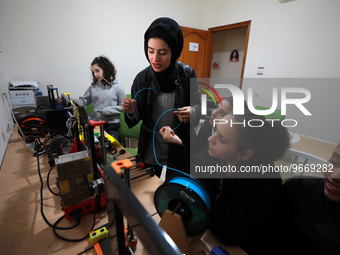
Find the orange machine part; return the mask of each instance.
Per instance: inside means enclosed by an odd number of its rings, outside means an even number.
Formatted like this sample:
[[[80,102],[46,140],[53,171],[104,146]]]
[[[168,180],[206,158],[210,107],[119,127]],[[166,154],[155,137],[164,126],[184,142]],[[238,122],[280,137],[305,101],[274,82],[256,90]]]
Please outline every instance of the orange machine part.
[[[122,167],[124,169],[129,169],[133,167],[134,166],[132,162],[128,159],[121,159],[123,160],[116,161],[111,163],[111,165],[116,172],[121,176],[121,171]]]

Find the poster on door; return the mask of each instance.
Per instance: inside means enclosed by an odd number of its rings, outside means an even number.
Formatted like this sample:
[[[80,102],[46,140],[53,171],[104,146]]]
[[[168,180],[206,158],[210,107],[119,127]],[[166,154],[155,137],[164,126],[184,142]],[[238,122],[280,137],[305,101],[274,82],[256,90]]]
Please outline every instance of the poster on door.
[[[239,62],[239,50],[235,49],[231,51],[230,55],[229,62]]]

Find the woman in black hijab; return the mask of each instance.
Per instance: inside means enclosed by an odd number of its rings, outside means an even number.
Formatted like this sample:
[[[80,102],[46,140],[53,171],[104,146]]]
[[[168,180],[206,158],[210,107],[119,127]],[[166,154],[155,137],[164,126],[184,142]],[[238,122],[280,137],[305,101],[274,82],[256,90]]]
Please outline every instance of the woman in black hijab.
[[[190,134],[198,124],[200,112],[199,101],[199,88],[196,82],[192,83],[190,88],[190,80],[197,77],[193,68],[177,60],[181,54],[183,46],[183,36],[182,31],[177,22],[172,19],[163,17],[155,19],[144,34],[144,49],[146,57],[150,65],[139,73],[135,78],[131,90],[131,98],[125,98],[122,107],[125,112],[125,120],[130,128],[134,126],[141,120],[142,124],[138,146],[138,153],[146,163],[155,167],[156,171],[156,175],[160,176],[163,165],[167,165],[167,155],[168,145],[162,138],[158,132],[162,126],[170,126],[185,144],[189,144]]]

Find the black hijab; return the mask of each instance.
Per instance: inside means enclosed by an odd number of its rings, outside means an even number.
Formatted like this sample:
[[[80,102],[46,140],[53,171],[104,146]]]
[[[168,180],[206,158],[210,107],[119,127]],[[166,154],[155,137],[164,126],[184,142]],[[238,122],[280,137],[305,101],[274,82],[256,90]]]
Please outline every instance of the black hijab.
[[[169,67],[165,70],[161,72],[154,72],[152,68],[151,68],[154,73],[162,91],[167,93],[172,92],[175,88],[175,84],[174,82],[176,77],[175,66],[176,61],[181,54],[183,47],[183,36],[182,31],[178,23],[172,19],[167,17],[163,17],[155,20],[151,24],[147,30],[144,35],[144,48],[146,57],[148,61],[148,43],[149,39],[155,37],[163,39],[168,45],[170,49],[172,54],[171,61]]]

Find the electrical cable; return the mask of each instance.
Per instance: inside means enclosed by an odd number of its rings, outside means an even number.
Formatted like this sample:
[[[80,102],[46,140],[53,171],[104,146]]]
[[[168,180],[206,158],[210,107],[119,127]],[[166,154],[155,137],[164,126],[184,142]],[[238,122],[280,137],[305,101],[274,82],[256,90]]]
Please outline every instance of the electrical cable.
[[[205,189],[199,181],[195,178],[191,176],[191,175],[177,169],[166,166],[168,169],[179,172],[179,173],[183,174],[196,181],[201,187]],[[154,131],[153,134],[153,150],[155,159],[157,164],[162,167],[166,167],[158,162],[156,153],[155,148],[155,133]],[[155,130],[159,121],[163,115],[167,112],[173,110],[173,111],[177,111],[179,110],[175,108],[171,108],[162,113],[156,122],[154,129]]]
[[[48,226],[52,228],[55,235],[63,240],[72,242],[76,242],[81,241],[87,238],[88,234],[81,238],[77,239],[70,239],[63,237],[56,232],[56,230],[70,230],[75,228],[80,225],[81,217],[81,213],[82,209],[76,209],[68,215],[73,216],[75,221],[75,225],[70,227],[58,227],[58,225],[66,216],[64,215],[57,220],[53,225],[49,222],[45,215],[43,207],[44,206],[43,201],[43,182],[41,174],[40,164],[39,157],[41,154],[41,148],[43,147],[45,152],[51,157],[51,155],[47,147],[47,143],[56,135],[58,135],[55,131],[48,128],[44,128],[44,130],[40,130],[34,142],[35,144],[35,151],[34,156],[37,156],[37,161],[38,173],[41,185],[40,190],[40,199],[41,197],[40,206],[40,211],[43,219]],[[56,193],[51,189],[49,181],[50,175],[53,168],[55,165],[54,163],[49,170],[47,176],[47,186],[49,190],[52,194],[57,196],[61,196],[61,194]],[[65,138],[62,142],[61,146],[67,143],[72,144],[74,143],[64,134],[59,134]],[[66,123],[67,127],[70,128],[74,127],[75,123],[72,118],[71,121]],[[93,230],[95,223],[95,213],[93,213],[93,221],[92,226],[90,231]],[[47,134],[49,130],[49,135],[46,136],[43,142],[40,141],[41,136]],[[25,135],[18,124],[19,132],[20,130],[24,139]],[[70,123],[72,125],[67,125]],[[13,118],[15,120],[14,115]]]
[[[37,140],[39,141],[39,142],[43,147],[45,151],[49,156],[49,157],[54,158],[54,157],[47,148],[47,142],[55,136],[58,135],[62,136],[66,139],[63,140],[63,142],[66,140],[72,144],[73,144],[73,142],[70,138],[63,134],[59,134],[54,132],[53,130],[49,129],[48,130],[53,132],[53,134],[51,134],[45,137],[44,141],[45,142],[41,143],[39,135]]]
[[[87,234],[83,237],[78,239],[71,239],[63,237],[56,232],[56,229],[61,229],[57,227],[57,223],[58,225],[65,217],[65,215],[64,215],[56,221],[53,228],[53,233],[59,238],[65,241],[74,242],[78,242],[87,239],[89,236],[89,234]],[[95,223],[95,214],[93,211],[93,223],[91,228],[89,232],[94,229]],[[80,217],[80,212],[79,215]],[[80,220],[79,221],[80,223]]]
[[[169,167],[166,168],[183,174],[189,177],[183,177],[181,176],[172,178],[170,181],[160,186],[155,192],[154,201],[156,209],[161,217],[166,209],[173,211],[174,208],[181,207],[179,214],[182,218],[186,233],[190,236],[202,234],[207,229],[209,222],[209,215],[211,208],[211,201],[208,193],[203,185],[194,177],[180,170]],[[153,150],[155,159],[158,165],[162,167],[166,167],[159,163],[157,157],[155,149],[155,132],[153,132]],[[154,129],[155,130],[159,121],[166,112],[179,109],[172,108],[161,114],[156,123]],[[189,199],[190,202],[186,203]],[[183,195],[185,198],[183,201]]]
[[[153,140],[153,149],[154,155],[156,162],[159,166],[164,167],[164,165],[160,164],[158,161],[155,149],[155,133],[156,133],[155,131],[158,123],[161,118],[166,112],[171,111],[178,111],[178,109],[174,108],[170,108],[172,109],[169,109],[162,113],[156,122],[155,127],[154,125]],[[169,167],[167,167],[167,168],[181,173],[191,178],[191,175],[176,169]]]
[[[47,176],[47,186],[49,190],[52,194],[57,196],[61,196],[61,195],[60,193],[56,193],[51,189],[49,181],[50,174],[55,165],[56,164],[53,164],[50,169]]]
[[[35,113],[37,116],[41,116],[42,114],[42,110],[47,110],[49,109],[49,105],[45,104],[42,104],[38,105],[35,109]],[[43,107],[45,108],[41,110],[42,107]]]
[[[15,124],[17,126],[19,133],[21,136],[22,137],[25,139],[26,138],[18,123],[14,114],[12,110],[10,110],[12,118],[13,118],[14,122],[13,124]],[[5,96],[7,100],[6,100],[8,103],[11,109],[12,107],[9,102],[9,100],[7,94],[4,93],[4,97]]]
[[[44,213],[43,208],[43,181],[41,175],[39,157],[39,155],[37,155],[37,159],[38,173],[41,185],[40,190],[40,198],[41,196],[40,205],[40,211],[43,218],[45,222],[48,226],[52,228],[55,235],[63,240],[72,242],[76,242],[81,241],[87,238],[88,234],[85,236],[79,239],[69,239],[61,236],[55,231],[58,230],[70,230],[75,228],[80,225],[81,215],[81,210],[83,209],[77,209],[71,212],[70,215],[73,216],[73,217],[76,222],[77,223],[73,226],[69,227],[59,227],[57,226],[60,221],[65,218],[65,214],[57,220],[53,225],[48,221]],[[91,228],[89,232],[94,229],[95,221],[95,213],[92,214],[94,214],[92,227]],[[50,171],[51,171],[53,167],[51,167]]]
[[[18,123],[14,114],[12,110],[11,110],[10,110],[12,117],[15,123],[12,124],[15,124],[17,126],[19,134],[20,134],[23,139],[24,139],[28,138],[26,137],[21,129],[20,125]],[[7,100],[6,100],[10,108],[11,109],[12,109],[12,106],[9,101],[8,95],[5,93],[3,93]]]
[[[154,155],[156,162],[159,166],[164,167],[163,165],[158,162],[157,157],[155,150],[155,134],[160,132],[156,132],[156,128],[159,121],[162,117],[163,115],[169,111],[179,111],[179,109],[175,108],[171,108],[162,113],[156,122],[153,131],[146,128],[141,122],[141,126],[147,130],[153,133],[153,149]],[[181,173],[195,180],[199,185],[203,187],[198,181],[189,174],[188,174],[177,169],[171,168],[172,167],[167,167],[168,169],[176,171]],[[135,100],[138,94],[144,90],[149,89],[153,90],[153,88],[143,88],[137,92],[133,99]],[[132,107],[134,115],[137,121],[139,122],[139,119],[138,119],[134,110],[134,103],[132,103]],[[173,130],[177,129],[181,123],[182,122],[180,122]]]
[[[140,92],[144,90],[149,89],[153,90],[153,88],[144,88],[140,90],[139,90],[134,97],[134,101],[135,99]],[[151,130],[147,128],[142,124],[144,123],[141,123],[141,126],[148,131],[154,133],[154,132],[158,133],[160,132],[156,132],[154,128],[154,131]],[[134,115],[137,121],[140,122],[136,115],[136,114],[134,110],[134,103],[132,103],[132,107]],[[172,129],[175,130],[181,125],[181,121],[175,128]],[[177,109],[176,109],[177,111],[179,110]],[[162,116],[164,113],[161,115]],[[156,128],[156,125],[155,126]]]
[[[31,137],[35,138],[39,135],[43,134],[46,135],[46,129],[48,128],[46,120],[38,116],[29,116],[20,121],[20,123],[19,125],[22,131],[27,138],[31,138]]]
[[[54,130],[52,136],[51,134],[47,136],[46,136],[44,140],[41,144],[43,147],[45,151],[49,158],[54,158],[54,156],[52,156],[50,152],[47,148],[47,143],[50,138],[55,135],[55,134]],[[40,139],[39,140],[40,142]]]
[[[37,159],[38,173],[41,185],[40,190],[40,195],[41,199],[40,204],[41,205],[40,210],[42,216],[45,222],[49,227],[54,228],[54,224],[53,226],[47,219],[44,213],[43,208],[43,180],[42,180],[40,168],[39,155],[37,155]],[[79,225],[80,223],[80,221],[75,223],[77,224],[71,227],[55,227],[56,229],[63,230],[68,230],[73,229]]]
[[[65,138],[61,143],[60,148],[64,147],[66,144],[66,146],[70,146],[74,143],[70,141],[72,140],[68,139]]]
[[[37,152],[36,150],[33,154],[33,155],[35,158],[38,154],[39,155],[41,156],[45,154],[45,150],[42,149],[42,148]]]
[[[71,129],[74,128],[75,124],[76,126],[77,121],[76,117],[72,116],[66,121],[66,127],[68,128],[68,132],[69,134],[71,133]]]

